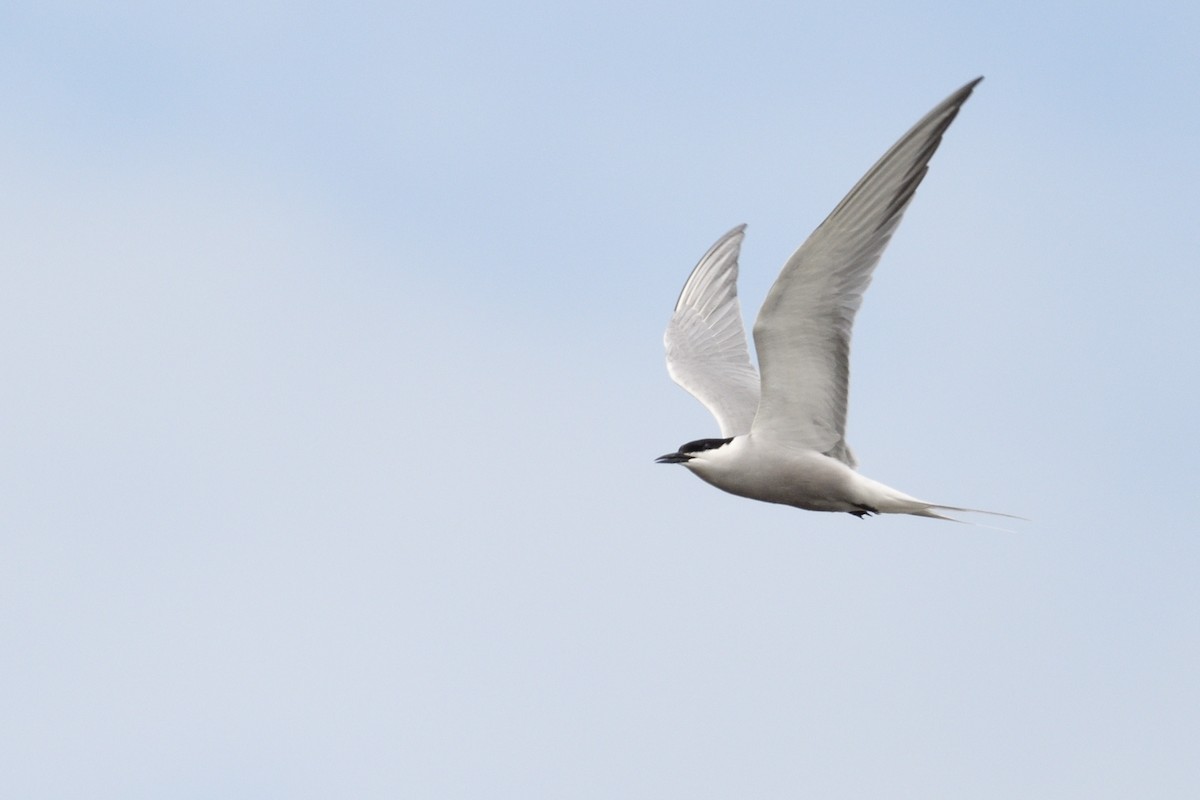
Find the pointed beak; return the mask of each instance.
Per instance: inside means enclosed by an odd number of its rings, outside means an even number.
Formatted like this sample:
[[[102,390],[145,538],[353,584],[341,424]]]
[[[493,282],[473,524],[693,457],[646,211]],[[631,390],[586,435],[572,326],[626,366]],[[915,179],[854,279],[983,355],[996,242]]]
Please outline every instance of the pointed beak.
[[[681,464],[691,460],[692,456],[678,452],[663,455],[655,459],[655,463],[666,464]]]

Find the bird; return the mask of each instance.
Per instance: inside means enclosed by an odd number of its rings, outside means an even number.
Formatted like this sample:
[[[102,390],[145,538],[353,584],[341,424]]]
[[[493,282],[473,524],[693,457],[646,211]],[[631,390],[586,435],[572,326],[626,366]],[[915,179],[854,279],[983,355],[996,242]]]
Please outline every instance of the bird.
[[[924,176],[941,139],[982,77],[963,85],[924,116],[883,155],[786,262],[759,311],[752,331],[760,369],[751,362],[737,294],[739,255],[746,225],[738,225],[719,239],[696,264],[680,294],[664,336],[668,375],[712,412],[720,428],[720,437],[696,439],[657,459],[655,463],[680,464],[710,485],[737,496],[819,512],[844,512],[861,518],[882,514],[903,514],[962,522],[942,511],[1012,515],[924,501],[860,474],[845,435],[849,379],[849,356],[853,323],[876,266]]]

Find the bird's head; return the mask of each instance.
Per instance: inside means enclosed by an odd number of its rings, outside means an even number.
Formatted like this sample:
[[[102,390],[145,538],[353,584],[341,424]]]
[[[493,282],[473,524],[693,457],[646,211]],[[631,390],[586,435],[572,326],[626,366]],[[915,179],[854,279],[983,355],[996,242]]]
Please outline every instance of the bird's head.
[[[714,438],[691,441],[679,447],[676,452],[663,455],[655,459],[655,463],[676,464],[685,464],[703,453],[715,450],[732,442],[732,438]]]

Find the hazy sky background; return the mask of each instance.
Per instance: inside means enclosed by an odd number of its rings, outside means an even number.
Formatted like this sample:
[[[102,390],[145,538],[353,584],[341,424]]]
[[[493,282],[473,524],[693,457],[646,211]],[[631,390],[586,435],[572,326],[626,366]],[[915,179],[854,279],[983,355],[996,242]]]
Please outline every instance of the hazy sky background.
[[[7,3],[0,12],[0,790],[11,798],[1193,798],[1200,789],[1200,538],[1197,534],[1200,250],[1200,11],[1195,3],[611,3]],[[905,517],[861,520],[742,501],[651,459],[717,427],[664,373],[660,337],[681,284],[705,248],[735,223],[750,223],[742,260],[742,308],[751,317],[785,259],[884,150],[936,102],[979,73],[986,77],[949,132],[870,289],[856,328],[849,436],[866,474],[924,498],[1027,515],[1012,534]]]

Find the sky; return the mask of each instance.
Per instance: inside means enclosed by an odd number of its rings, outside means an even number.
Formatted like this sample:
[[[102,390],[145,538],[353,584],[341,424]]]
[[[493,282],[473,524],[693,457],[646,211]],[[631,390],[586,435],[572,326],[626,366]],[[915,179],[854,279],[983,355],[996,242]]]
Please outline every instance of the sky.
[[[797,798],[1192,798],[1200,788],[1200,543],[1195,515],[1200,377],[1197,356],[1200,11],[1190,3],[680,3],[50,3],[0,8],[0,643],[0,785],[16,798]],[[914,518],[818,514],[737,499],[653,458],[718,430],[704,409],[666,377],[661,337],[679,289],[698,257],[729,227],[748,222],[740,294],[749,321],[787,257],[894,139],[950,92],[980,74],[984,79],[950,130],[878,270],[855,327],[848,438],[866,475],[923,498],[1027,516],[1007,532]]]

